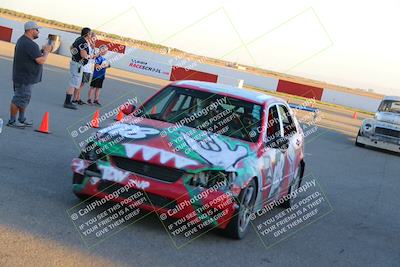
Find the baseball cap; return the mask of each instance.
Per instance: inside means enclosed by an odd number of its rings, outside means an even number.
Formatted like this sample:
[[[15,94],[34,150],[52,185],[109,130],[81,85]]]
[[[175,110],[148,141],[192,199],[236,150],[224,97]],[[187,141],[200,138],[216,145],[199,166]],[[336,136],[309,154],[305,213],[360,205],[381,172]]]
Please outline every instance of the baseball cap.
[[[41,27],[37,25],[37,23],[33,21],[29,21],[24,24],[24,29],[25,31],[31,29],[40,29]]]

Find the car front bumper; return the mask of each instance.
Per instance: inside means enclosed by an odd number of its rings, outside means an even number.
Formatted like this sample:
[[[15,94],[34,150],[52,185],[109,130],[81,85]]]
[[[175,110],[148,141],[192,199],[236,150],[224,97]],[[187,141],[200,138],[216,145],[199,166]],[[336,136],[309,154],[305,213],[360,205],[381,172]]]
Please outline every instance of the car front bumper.
[[[219,213],[224,215],[218,217],[215,224],[218,228],[225,229],[231,218],[236,215],[238,208],[237,199],[227,192],[217,190],[211,191],[185,185],[181,179],[174,183],[168,183],[150,178],[131,173],[126,181],[117,183],[100,177],[91,176],[86,170],[90,163],[82,159],[74,159],[72,163],[72,169],[74,174],[73,191],[75,194],[83,196],[93,196],[100,199],[104,198],[120,188],[126,186],[128,181],[132,179],[141,183],[147,182],[150,185],[146,188],[133,187],[129,189],[129,193],[120,195],[112,199],[113,202],[122,202],[138,191],[145,193],[147,200],[138,207],[148,211],[154,211],[159,214],[165,214],[169,217],[178,218],[182,218],[194,213],[199,214],[199,208],[203,214],[210,210],[214,210],[214,214]],[[201,193],[207,191],[207,194]]]
[[[379,140],[374,140],[367,137],[362,136],[358,136],[357,138],[357,142],[361,144],[386,150],[394,152],[400,153],[400,145],[398,144],[390,143],[385,141]]]

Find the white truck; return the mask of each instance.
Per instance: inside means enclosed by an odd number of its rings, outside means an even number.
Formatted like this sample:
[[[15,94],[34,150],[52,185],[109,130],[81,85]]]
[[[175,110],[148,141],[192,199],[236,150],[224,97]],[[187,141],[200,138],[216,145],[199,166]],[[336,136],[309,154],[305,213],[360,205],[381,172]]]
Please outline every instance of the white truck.
[[[369,146],[400,153],[400,97],[392,96],[386,96],[382,101],[373,119],[367,119],[363,120],[361,127],[356,138],[355,145],[361,147]]]

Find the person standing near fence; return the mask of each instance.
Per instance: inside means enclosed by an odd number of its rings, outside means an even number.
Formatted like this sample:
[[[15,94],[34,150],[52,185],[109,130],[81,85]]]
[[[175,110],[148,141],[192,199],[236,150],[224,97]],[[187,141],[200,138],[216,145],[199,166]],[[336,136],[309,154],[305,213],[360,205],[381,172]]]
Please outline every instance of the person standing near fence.
[[[34,84],[41,82],[42,78],[42,72],[43,70],[42,65],[46,62],[48,54],[51,52],[52,48],[51,44],[44,45],[40,51],[39,47],[33,40],[39,38],[39,31],[40,27],[33,21],[29,21],[24,24],[24,33],[18,40],[15,46],[13,65],[13,72],[12,76],[14,91],[14,95],[11,101],[10,110],[10,118],[6,126],[17,128],[23,128],[32,126],[32,122],[27,121],[25,114],[26,109],[30,101],[32,89]],[[17,118],[17,113],[18,115],[18,121]]]
[[[90,43],[89,41],[91,37],[91,29],[86,27],[81,30],[81,36],[77,38],[74,42],[71,47],[71,51],[72,57],[70,63],[70,77],[69,86],[66,91],[66,96],[63,107],[70,109],[78,109],[72,102],[72,98],[75,90],[79,89],[81,85],[83,72],[83,66],[87,64],[89,59],[93,59],[97,57],[97,54],[89,55],[89,47]]]
[[[81,100],[81,93],[83,88],[85,84],[89,84],[91,80],[93,72],[94,66],[94,59],[89,59],[87,64],[82,67],[83,68],[82,81],[80,87],[77,89],[75,89],[72,103],[73,103],[80,105],[82,105],[86,103]],[[90,56],[94,55],[95,48],[95,44],[97,39],[95,32],[91,32],[91,36],[88,41],[89,45],[88,47]]]

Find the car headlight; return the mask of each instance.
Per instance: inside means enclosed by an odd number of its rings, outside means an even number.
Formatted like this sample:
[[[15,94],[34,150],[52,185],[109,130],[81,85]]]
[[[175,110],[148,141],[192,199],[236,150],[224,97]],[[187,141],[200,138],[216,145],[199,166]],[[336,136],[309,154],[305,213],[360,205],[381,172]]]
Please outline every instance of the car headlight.
[[[368,132],[372,130],[372,124],[370,123],[365,123],[363,127],[364,131],[367,131]]]
[[[229,187],[230,184],[235,180],[236,174],[235,172],[212,171],[211,171],[205,171],[193,175],[192,179],[188,183],[193,186],[197,186],[206,188],[210,188],[214,187],[223,189]]]
[[[98,160],[98,159],[102,159],[105,155],[102,151],[100,147],[95,143],[94,142],[90,142],[81,153],[81,158],[94,162]]]
[[[383,117],[381,113],[379,112],[375,114],[374,118],[379,121],[383,119]]]
[[[85,171],[85,173],[90,170],[90,176],[96,176],[100,177],[101,173],[99,169],[98,170],[96,161],[105,157],[105,155],[102,151],[102,150],[98,145],[93,142],[89,142],[85,149],[81,151],[80,158],[87,160],[91,162],[90,164]]]

